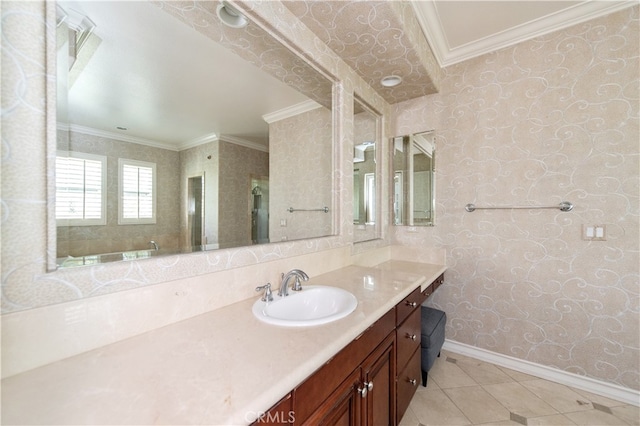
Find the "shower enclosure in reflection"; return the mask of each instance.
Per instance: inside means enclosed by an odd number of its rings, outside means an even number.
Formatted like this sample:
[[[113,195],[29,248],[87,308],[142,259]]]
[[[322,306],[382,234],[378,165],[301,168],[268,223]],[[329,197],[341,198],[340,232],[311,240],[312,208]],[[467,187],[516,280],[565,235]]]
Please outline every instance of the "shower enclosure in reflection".
[[[204,217],[205,213],[204,192],[204,175],[192,177],[188,178],[188,217],[187,221],[188,229],[187,233],[190,237],[190,246],[199,246],[206,244],[204,236]]]
[[[251,238],[253,244],[269,243],[269,228],[268,230],[269,218],[268,214],[269,208],[269,182],[267,177],[251,178],[251,185],[250,205],[251,213]]]

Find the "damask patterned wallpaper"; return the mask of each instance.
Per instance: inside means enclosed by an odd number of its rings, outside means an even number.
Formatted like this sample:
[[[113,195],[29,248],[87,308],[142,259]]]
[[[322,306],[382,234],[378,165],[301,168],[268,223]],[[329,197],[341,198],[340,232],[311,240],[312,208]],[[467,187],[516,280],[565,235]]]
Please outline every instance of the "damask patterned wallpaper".
[[[638,6],[444,69],[440,93],[394,105],[397,117],[393,134],[399,135],[431,129],[437,130],[437,227],[414,229],[399,227],[392,230],[395,243],[416,247],[446,248],[448,269],[445,283],[430,301],[448,314],[447,338],[477,347],[635,389],[640,389],[639,270],[639,49]],[[555,205],[566,199],[576,204],[572,212],[556,210],[479,210],[468,214],[464,208],[467,203],[482,205]],[[606,224],[607,241],[583,241],[582,225]]]
[[[333,50],[372,87],[391,104],[420,96],[438,92],[438,81],[440,77],[440,68],[422,33],[410,2],[388,1],[324,1],[320,0],[304,1],[283,1],[286,6],[328,46]],[[403,77],[403,84],[393,87],[386,87],[381,84],[381,78],[391,75],[398,75]]]

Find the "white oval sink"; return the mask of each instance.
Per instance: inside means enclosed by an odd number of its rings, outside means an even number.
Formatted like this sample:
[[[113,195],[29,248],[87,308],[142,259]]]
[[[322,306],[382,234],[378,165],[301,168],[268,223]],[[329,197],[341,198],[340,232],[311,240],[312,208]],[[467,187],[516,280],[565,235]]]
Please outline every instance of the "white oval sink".
[[[270,302],[256,301],[253,306],[253,314],[260,320],[270,324],[286,326],[308,326],[325,324],[345,317],[355,310],[357,306],[357,299],[353,294],[343,289],[329,286],[303,286],[302,290],[298,292],[290,291],[288,297],[280,297],[274,294],[274,300]]]

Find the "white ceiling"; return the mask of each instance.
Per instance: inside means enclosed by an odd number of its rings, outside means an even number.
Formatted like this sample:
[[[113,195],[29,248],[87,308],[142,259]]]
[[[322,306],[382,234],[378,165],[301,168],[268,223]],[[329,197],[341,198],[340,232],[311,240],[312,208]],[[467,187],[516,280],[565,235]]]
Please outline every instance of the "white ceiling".
[[[574,25],[638,4],[637,0],[625,1],[607,1],[513,0],[494,1],[418,0],[412,2],[422,29],[441,67],[444,67],[519,43],[523,41]]]
[[[68,94],[69,110],[68,119],[74,129],[86,133],[175,150],[183,149],[225,136],[243,144],[266,148],[268,141],[268,126],[262,116],[308,101],[307,97],[260,70],[229,50],[186,25],[148,1],[64,1],[60,3],[67,12],[74,10],[90,18],[96,25],[94,34],[102,40],[84,66]]]

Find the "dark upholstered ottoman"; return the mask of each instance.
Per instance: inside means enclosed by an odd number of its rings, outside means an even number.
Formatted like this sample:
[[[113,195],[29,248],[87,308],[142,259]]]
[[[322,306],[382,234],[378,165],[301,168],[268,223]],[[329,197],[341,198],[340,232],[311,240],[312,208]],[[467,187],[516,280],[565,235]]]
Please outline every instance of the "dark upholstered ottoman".
[[[425,306],[421,306],[421,356],[422,384],[426,387],[428,371],[432,366],[435,360],[439,355],[445,339],[445,333],[446,315],[443,311]]]

